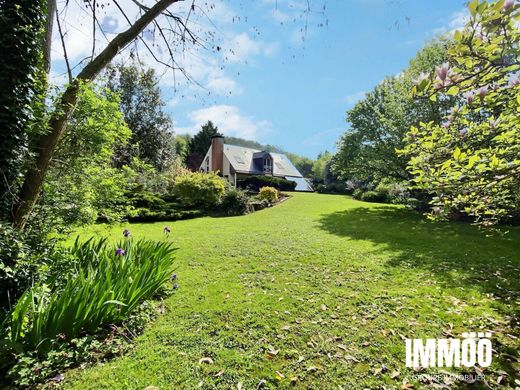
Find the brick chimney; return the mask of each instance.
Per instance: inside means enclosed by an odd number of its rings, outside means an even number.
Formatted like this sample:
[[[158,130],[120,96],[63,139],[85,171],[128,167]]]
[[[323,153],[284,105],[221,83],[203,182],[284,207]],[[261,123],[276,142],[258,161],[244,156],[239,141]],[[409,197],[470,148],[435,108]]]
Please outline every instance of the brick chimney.
[[[212,150],[211,159],[212,163],[211,170],[215,172],[218,171],[223,174],[224,149],[224,137],[218,134],[213,136],[211,140],[212,144]]]

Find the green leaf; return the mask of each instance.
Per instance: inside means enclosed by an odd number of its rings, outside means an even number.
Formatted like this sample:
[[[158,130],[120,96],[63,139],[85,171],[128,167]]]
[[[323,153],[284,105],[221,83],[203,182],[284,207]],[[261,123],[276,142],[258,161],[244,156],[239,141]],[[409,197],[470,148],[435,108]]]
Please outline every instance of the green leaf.
[[[472,16],[475,17],[478,5],[478,0],[473,0],[468,4],[468,8]]]
[[[456,30],[458,31],[455,31],[454,36],[454,40],[458,42],[460,42],[462,39],[462,34],[460,30]]]
[[[451,86],[446,93],[448,94],[446,95],[452,95],[452,96],[457,94],[459,91],[459,87],[457,86]]]
[[[474,155],[470,157],[466,166],[467,169],[471,169],[475,164],[475,163],[479,161],[481,159],[476,155]]]
[[[460,151],[459,147],[456,147],[453,153],[453,157],[455,160],[459,160],[457,159],[459,158],[461,154],[461,149]]]

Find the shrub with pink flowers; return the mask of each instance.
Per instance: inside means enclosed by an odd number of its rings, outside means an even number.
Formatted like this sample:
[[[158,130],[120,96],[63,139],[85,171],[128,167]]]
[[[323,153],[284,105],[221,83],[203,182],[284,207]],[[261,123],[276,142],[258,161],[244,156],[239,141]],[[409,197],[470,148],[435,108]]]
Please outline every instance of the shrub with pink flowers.
[[[474,0],[468,4],[470,19],[462,30],[456,31],[453,37],[455,44],[449,51],[449,61],[438,67],[432,74],[420,78],[412,90],[419,98],[440,101],[454,97],[458,103],[441,121],[433,121],[411,128],[406,137],[407,145],[399,152],[409,158],[408,170],[412,174],[415,188],[433,193],[431,219],[447,219],[456,213],[470,215],[479,225],[488,226],[510,220],[520,215],[520,84],[520,44],[520,36],[517,21],[520,15],[520,6],[513,0],[493,2]]]

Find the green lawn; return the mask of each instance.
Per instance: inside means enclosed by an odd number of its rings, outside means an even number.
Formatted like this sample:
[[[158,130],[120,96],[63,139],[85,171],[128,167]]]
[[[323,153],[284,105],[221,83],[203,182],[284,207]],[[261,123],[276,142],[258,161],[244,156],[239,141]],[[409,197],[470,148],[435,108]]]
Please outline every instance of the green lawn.
[[[256,389],[262,380],[268,388],[363,389],[385,384],[389,388],[399,388],[414,373],[405,369],[405,345],[402,337],[460,337],[461,332],[484,329],[493,331],[494,360],[486,378],[492,386],[502,369],[510,374],[502,380],[514,387],[514,376],[520,377],[518,359],[520,268],[520,230],[514,229],[506,237],[486,237],[475,228],[461,223],[434,224],[413,213],[394,206],[359,202],[343,196],[311,194],[297,194],[281,205],[245,216],[224,218],[203,218],[172,223],[172,239],[177,247],[177,268],[180,289],[166,301],[166,312],[138,338],[133,352],[102,365],[66,374],[65,387],[80,389],[142,389],[151,385],[162,389],[221,388]],[[129,225],[134,238],[163,239],[163,223]],[[94,233],[120,239],[123,226],[97,227],[81,232],[86,238]],[[211,358],[214,364],[198,363],[201,358]]]

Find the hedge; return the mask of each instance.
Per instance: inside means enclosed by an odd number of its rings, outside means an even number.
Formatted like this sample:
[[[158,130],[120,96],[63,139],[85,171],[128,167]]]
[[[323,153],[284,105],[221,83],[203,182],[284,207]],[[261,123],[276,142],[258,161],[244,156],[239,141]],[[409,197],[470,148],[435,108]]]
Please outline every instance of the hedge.
[[[237,184],[239,188],[251,190],[257,192],[263,187],[273,187],[280,191],[294,191],[296,187],[297,183],[293,181],[287,180],[283,178],[268,176],[257,175],[253,176],[249,176],[241,179],[238,179]]]

